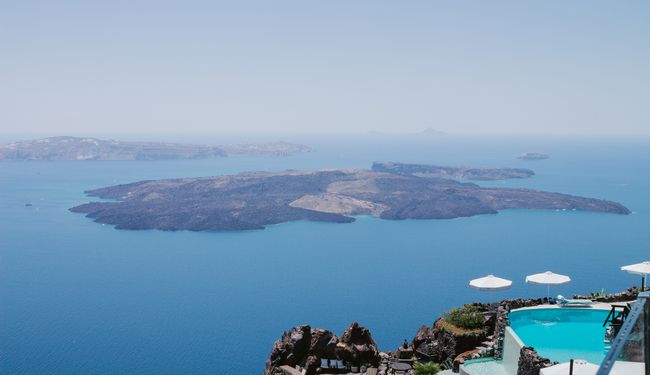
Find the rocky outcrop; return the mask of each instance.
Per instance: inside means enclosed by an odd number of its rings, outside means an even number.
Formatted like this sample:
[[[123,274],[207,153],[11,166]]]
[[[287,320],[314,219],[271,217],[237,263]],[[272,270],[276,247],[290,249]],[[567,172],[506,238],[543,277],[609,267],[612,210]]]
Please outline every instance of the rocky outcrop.
[[[437,319],[434,323],[432,327],[422,326],[416,333],[410,345],[416,358],[421,361],[431,361],[440,363],[447,359],[456,357],[461,353],[472,351],[483,344],[494,331],[496,319],[493,314],[487,314],[488,308],[488,304],[474,303],[473,305],[479,308],[480,311],[486,313],[483,327],[475,330],[467,330],[455,328],[442,318]]]
[[[276,341],[273,346],[271,353],[266,366],[265,374],[274,374],[273,370],[282,365],[288,365],[294,367],[299,364],[304,366],[307,359],[311,344],[312,337],[311,334],[311,328],[308,324],[303,326],[295,327],[288,331],[284,332],[280,340]]]
[[[377,346],[368,329],[360,326],[356,321],[349,326],[341,337],[336,347],[336,351],[337,357],[351,364],[359,364],[368,363],[372,365],[377,366],[379,362],[379,353]]]
[[[523,347],[520,351],[520,355],[518,363],[517,375],[539,375],[541,369],[549,366],[554,365],[549,359],[542,357],[531,347]]]
[[[318,328],[313,329],[308,325],[295,327],[285,332],[279,340],[274,343],[271,353],[266,363],[265,375],[281,374],[279,367],[285,365],[293,367],[299,366],[305,369],[307,375],[316,374],[320,365],[321,359],[340,359],[351,365],[371,364],[375,366],[379,365],[380,355],[375,342],[367,329],[354,322],[346,330],[340,338],[330,331]]]
[[[445,333],[438,336],[444,339],[444,335],[451,335],[455,343],[454,354],[458,354],[467,351],[471,350],[481,345],[481,343],[487,340],[488,333],[490,329],[487,325],[482,329],[480,330],[464,332],[453,332],[445,330],[442,319],[438,319],[434,324],[434,329],[436,329],[444,332]],[[452,341],[447,339],[447,342]],[[493,325],[491,329],[493,330]]]
[[[433,327],[422,326],[416,334],[411,343],[415,357],[424,362],[432,361],[439,363],[457,354],[457,342],[455,336],[449,332],[437,328]]]
[[[578,299],[590,299],[599,302],[610,303],[623,302],[627,302],[632,301],[637,299],[640,289],[635,286],[621,292],[611,294],[591,296],[574,295],[573,298]]]
[[[339,339],[336,335],[329,331],[324,329],[316,328],[311,331],[311,340],[310,344],[309,353],[314,356],[321,358],[335,358],[336,354],[336,350]]]
[[[414,356],[414,350],[413,346],[409,345],[405,339],[404,343],[397,348],[393,354],[393,358],[395,358],[401,360],[405,360],[412,359]]]

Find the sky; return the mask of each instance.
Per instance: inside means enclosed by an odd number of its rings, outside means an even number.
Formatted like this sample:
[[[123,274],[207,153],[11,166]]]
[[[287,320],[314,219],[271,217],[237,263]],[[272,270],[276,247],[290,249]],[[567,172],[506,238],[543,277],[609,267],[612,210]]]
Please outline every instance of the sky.
[[[213,133],[364,133],[370,131],[391,133],[412,132],[432,128],[455,134],[650,134],[650,1],[399,1],[363,0],[291,1],[164,1],[21,0],[0,2],[0,134],[23,133],[53,135]]]

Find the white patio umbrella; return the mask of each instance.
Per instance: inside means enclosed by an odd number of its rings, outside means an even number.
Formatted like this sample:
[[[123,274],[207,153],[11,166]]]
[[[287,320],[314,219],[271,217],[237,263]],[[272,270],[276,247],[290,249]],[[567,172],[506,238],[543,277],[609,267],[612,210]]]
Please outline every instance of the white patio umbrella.
[[[547,285],[547,300],[549,300],[550,294],[550,285],[559,285],[569,283],[571,280],[569,276],[562,275],[554,273],[550,271],[545,271],[547,272],[536,274],[526,276],[525,282],[529,284],[538,285]]]
[[[474,279],[469,282],[469,286],[475,289],[482,290],[490,292],[490,302],[492,302],[492,292],[495,291],[508,289],[512,286],[512,281],[494,276],[495,275],[488,275],[481,278]]]
[[[599,366],[588,362],[583,360],[574,360],[573,365],[573,370],[574,371],[570,372],[571,368],[570,362],[561,363],[556,365],[544,368],[540,370],[540,375],[595,375],[599,368]]]
[[[639,263],[621,267],[621,270],[633,274],[641,275],[642,277],[641,291],[644,291],[645,287],[646,276],[650,273],[650,261],[645,261],[640,263]]]

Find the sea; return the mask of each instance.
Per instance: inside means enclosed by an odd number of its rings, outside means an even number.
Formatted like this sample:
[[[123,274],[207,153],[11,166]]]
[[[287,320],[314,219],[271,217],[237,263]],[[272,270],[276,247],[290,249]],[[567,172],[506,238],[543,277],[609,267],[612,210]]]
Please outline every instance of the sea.
[[[525,275],[549,270],[571,276],[572,283],[550,289],[553,295],[587,294],[591,292],[615,292],[640,283],[640,277],[620,272],[620,266],[650,259],[650,138],[611,137],[397,136],[372,134],[355,136],[295,136],[287,140],[308,144],[314,151],[287,157],[246,156],[184,161],[76,161],[0,162],[0,374],[212,374],[235,375],[261,374],[273,344],[289,328],[304,324],[325,328],[340,335],[353,320],[370,329],[381,350],[392,350],[450,308],[474,301],[547,295],[545,287],[524,284]],[[149,179],[223,175],[246,171],[280,171],[290,169],[369,168],[374,160],[456,166],[532,168],[533,178],[476,183],[486,186],[519,187],[546,190],[618,201],[633,211],[630,215],[548,210],[505,210],[496,214],[446,220],[413,220],[389,221],[364,216],[349,224],[295,222],[273,225],[263,230],[239,232],[185,232],[117,230],[67,210],[71,207],[93,200],[83,193],[89,189]],[[467,287],[470,279],[492,274],[513,280],[513,288],[492,295]],[[526,161],[515,158],[523,152],[543,152],[552,156],[548,160]],[[166,136],[168,140],[220,143],[221,138]]]

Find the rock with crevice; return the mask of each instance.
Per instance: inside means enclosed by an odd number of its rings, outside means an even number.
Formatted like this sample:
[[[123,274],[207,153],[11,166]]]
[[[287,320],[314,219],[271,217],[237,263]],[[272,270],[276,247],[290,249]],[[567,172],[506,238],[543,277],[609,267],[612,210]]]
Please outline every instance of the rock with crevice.
[[[367,363],[376,366],[380,363],[379,351],[375,342],[367,328],[363,327],[354,321],[345,331],[340,338],[336,348],[336,352],[338,357],[349,363],[359,365]]]
[[[456,355],[456,346],[457,344],[454,335],[449,332],[433,327],[422,326],[415,336],[411,344],[414,351],[415,357],[422,361],[428,362],[431,361],[440,363],[447,359]]]
[[[303,326],[295,327],[283,333],[281,339],[275,342],[267,363],[265,374],[272,374],[273,369],[282,365],[286,365],[294,367],[297,365],[304,365],[310,348],[311,340],[311,328],[308,324]]]
[[[341,359],[350,365],[358,366],[363,364],[378,365],[380,361],[380,355],[375,342],[368,330],[354,321],[346,330],[340,338],[330,331],[318,328],[313,329],[308,325],[295,327],[283,333],[282,337],[274,343],[271,353],[266,363],[264,375],[273,375],[281,373],[280,366],[303,367],[306,375],[313,375],[318,373],[322,359]]]
[[[483,329],[459,332],[451,332],[445,329],[443,323],[443,319],[438,319],[434,324],[434,328],[447,332],[453,336],[455,342],[454,353],[461,353],[475,348],[481,345],[487,338],[489,334],[493,329],[493,326],[491,329],[484,325]]]
[[[335,334],[330,331],[324,329],[316,328],[311,331],[311,342],[309,352],[310,354],[320,358],[335,358],[336,352],[336,347],[338,343],[339,339]]]
[[[541,356],[531,347],[525,346],[521,348],[517,371],[517,375],[540,375],[540,370],[546,367],[552,366],[554,363],[547,358]]]

